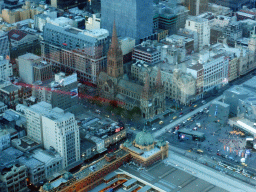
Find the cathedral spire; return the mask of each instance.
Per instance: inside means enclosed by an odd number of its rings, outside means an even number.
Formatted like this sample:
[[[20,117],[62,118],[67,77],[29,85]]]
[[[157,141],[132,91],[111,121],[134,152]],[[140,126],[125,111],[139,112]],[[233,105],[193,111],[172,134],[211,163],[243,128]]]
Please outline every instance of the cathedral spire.
[[[114,20],[113,26],[112,37],[112,41],[110,47],[109,47],[107,65],[107,71],[108,75],[115,78],[122,77],[123,75],[123,56],[121,48],[118,41],[117,33],[116,28],[115,22]]]
[[[115,21],[114,20],[113,26],[112,35],[111,48],[117,49],[118,47],[118,41],[116,29]]]
[[[146,73],[145,79],[145,83],[143,88],[143,92],[141,93],[143,93],[143,97],[148,97],[150,92],[149,77],[148,73]]]
[[[157,90],[161,88],[162,88],[162,84],[161,75],[161,70],[159,66],[158,68],[157,77],[156,78],[156,82],[155,86]]]

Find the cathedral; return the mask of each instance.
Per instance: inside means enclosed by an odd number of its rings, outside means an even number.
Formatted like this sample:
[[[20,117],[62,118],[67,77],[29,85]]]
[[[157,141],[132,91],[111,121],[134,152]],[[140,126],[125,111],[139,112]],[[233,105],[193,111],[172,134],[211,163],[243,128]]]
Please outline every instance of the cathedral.
[[[115,100],[123,103],[123,107],[129,111],[135,107],[139,107],[141,111],[142,117],[146,119],[152,118],[156,115],[163,113],[165,110],[165,92],[163,84],[162,84],[160,67],[158,70],[157,75],[155,81],[151,87],[149,83],[149,77],[147,73],[143,86],[138,81],[138,83],[130,81],[128,75],[124,74],[123,63],[123,56],[121,48],[118,41],[115,23],[114,22],[113,28],[112,39],[107,58],[107,72],[100,72],[98,78],[97,84],[98,90],[100,97],[106,98],[111,100]]]

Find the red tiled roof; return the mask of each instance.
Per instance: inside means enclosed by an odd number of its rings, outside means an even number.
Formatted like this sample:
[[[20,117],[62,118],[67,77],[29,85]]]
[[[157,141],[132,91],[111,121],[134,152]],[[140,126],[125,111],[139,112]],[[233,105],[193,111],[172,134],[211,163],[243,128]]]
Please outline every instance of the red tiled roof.
[[[20,30],[16,30],[14,29],[10,31],[9,31],[8,35],[9,39],[13,39],[14,40],[19,41],[24,38],[24,37],[28,34]]]

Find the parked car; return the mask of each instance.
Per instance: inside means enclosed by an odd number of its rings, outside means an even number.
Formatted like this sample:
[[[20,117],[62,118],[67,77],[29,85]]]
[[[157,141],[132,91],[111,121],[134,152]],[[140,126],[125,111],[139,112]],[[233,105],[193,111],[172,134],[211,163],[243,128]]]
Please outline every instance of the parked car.
[[[152,131],[156,130],[156,128],[152,128]]]

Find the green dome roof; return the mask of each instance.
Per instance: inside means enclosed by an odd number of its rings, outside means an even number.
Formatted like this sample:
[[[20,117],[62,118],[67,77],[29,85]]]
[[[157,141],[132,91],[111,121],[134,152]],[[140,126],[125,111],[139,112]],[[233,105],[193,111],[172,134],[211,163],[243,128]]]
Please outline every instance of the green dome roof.
[[[147,133],[145,129],[143,131],[139,132],[136,136],[135,140],[136,144],[144,146],[147,146],[153,144],[154,140],[153,136],[149,133]]]

